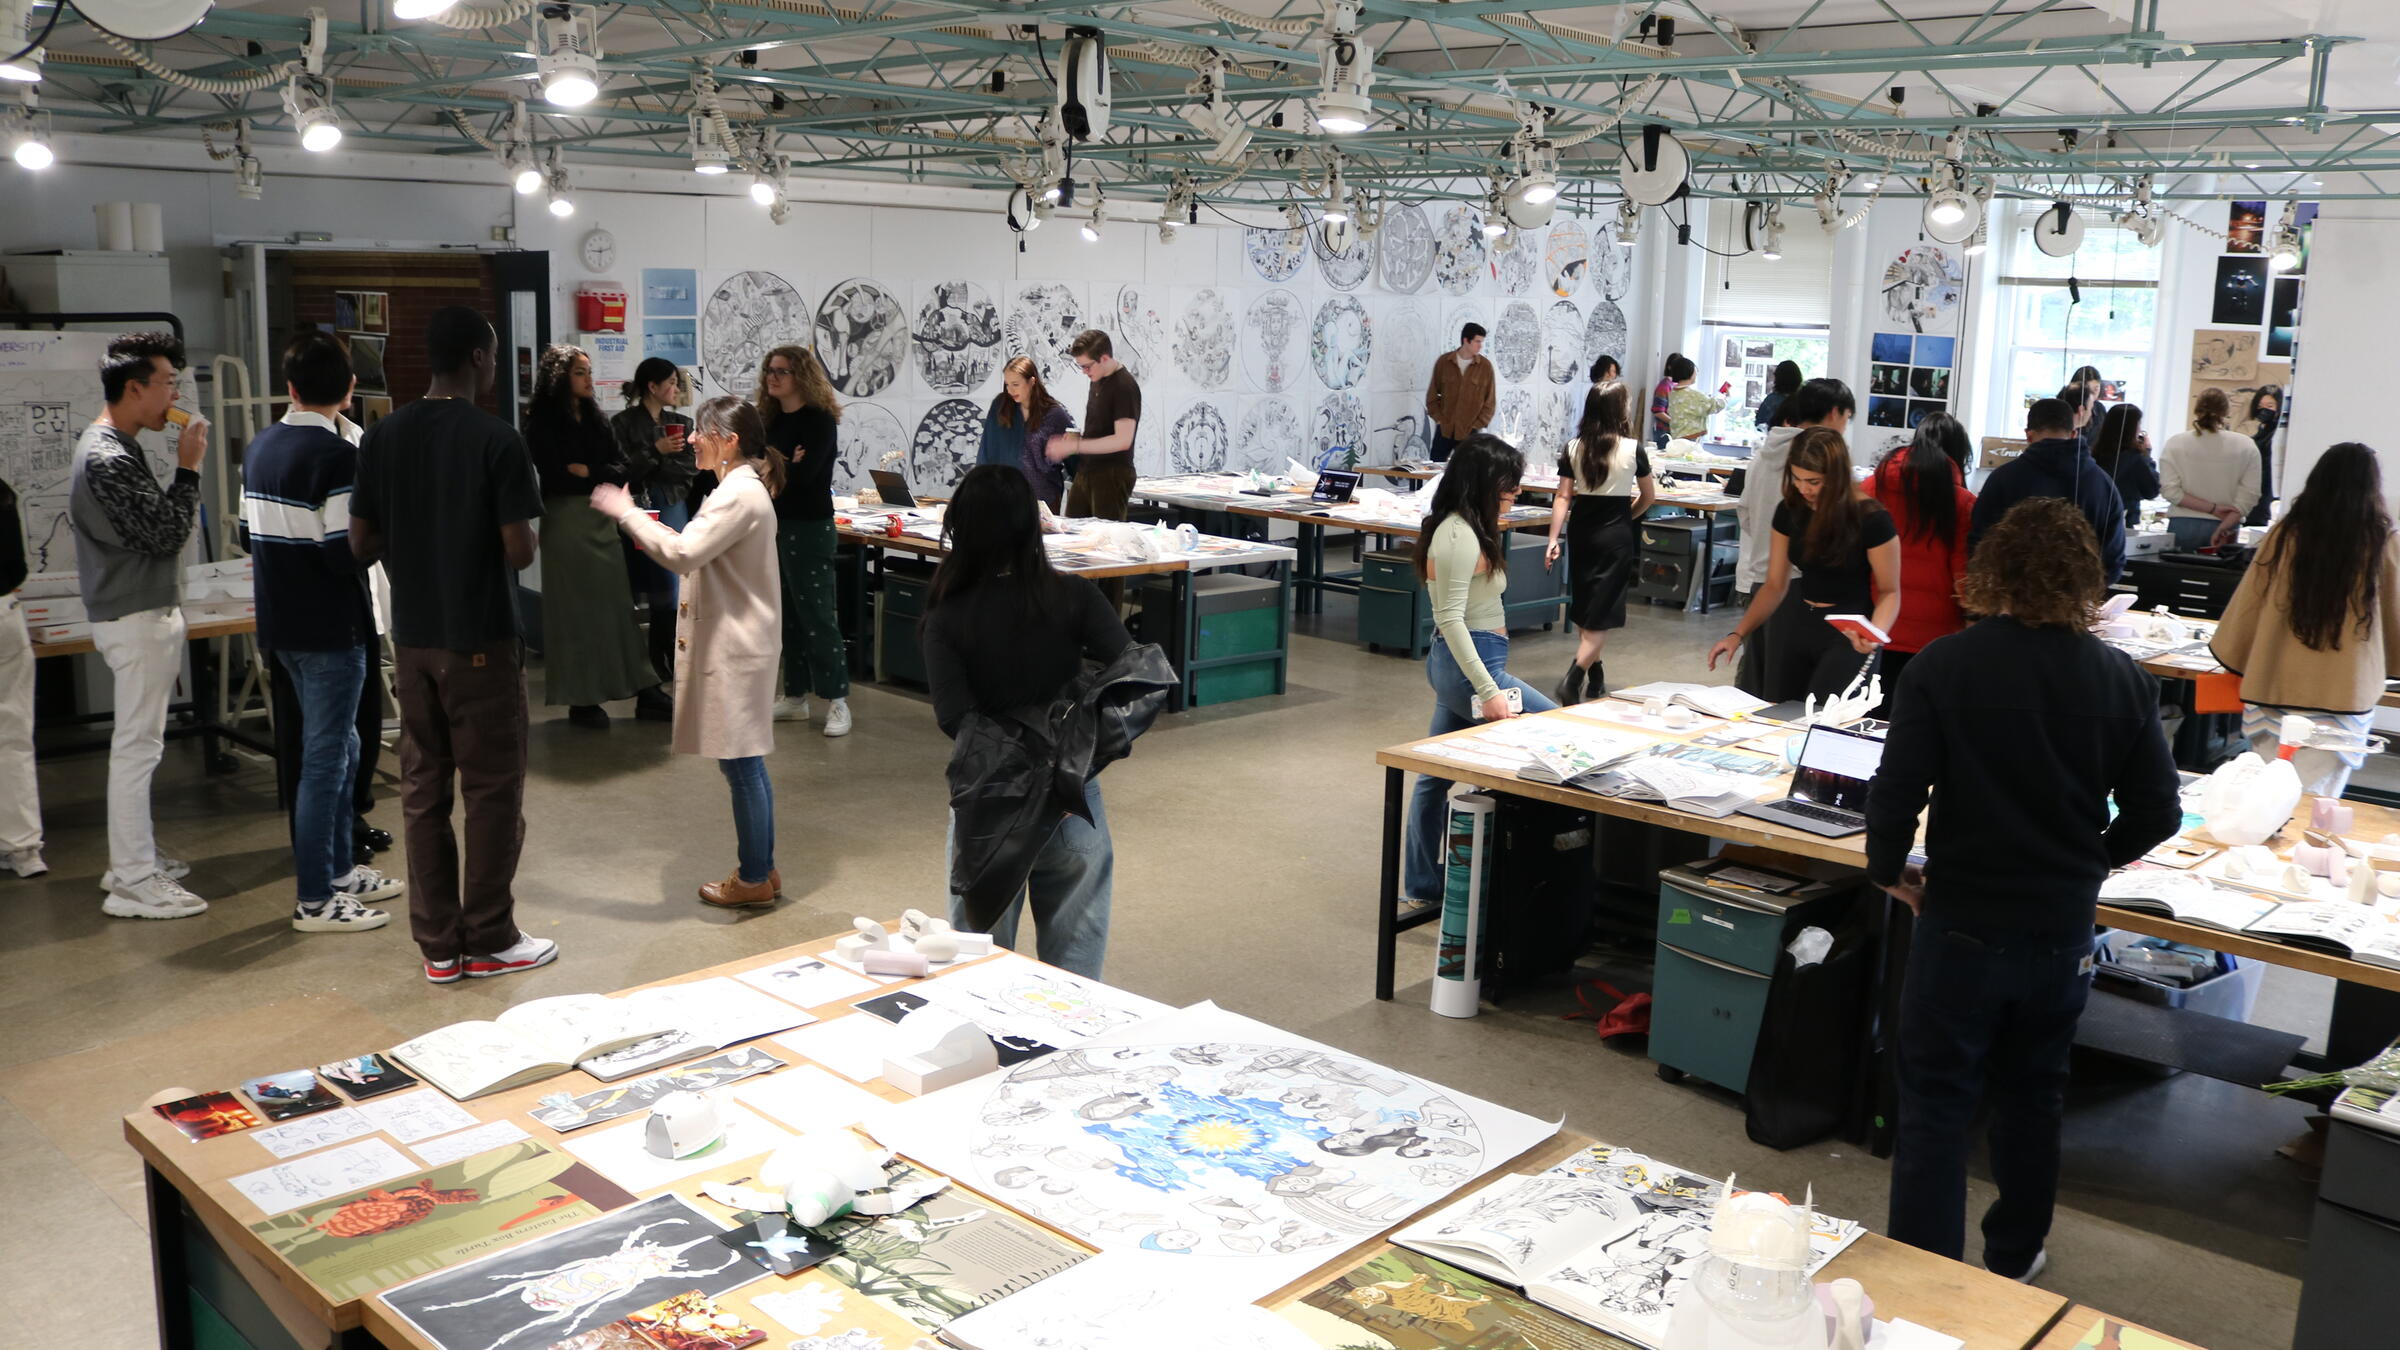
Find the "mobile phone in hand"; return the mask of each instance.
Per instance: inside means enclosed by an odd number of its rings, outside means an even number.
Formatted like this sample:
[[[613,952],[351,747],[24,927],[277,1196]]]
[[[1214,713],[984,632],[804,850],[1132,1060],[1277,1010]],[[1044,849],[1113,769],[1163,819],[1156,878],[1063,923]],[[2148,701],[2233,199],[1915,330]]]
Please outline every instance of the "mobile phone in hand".
[[[1719,394],[1724,395],[1729,394],[1733,384],[1729,380],[1720,385]]]

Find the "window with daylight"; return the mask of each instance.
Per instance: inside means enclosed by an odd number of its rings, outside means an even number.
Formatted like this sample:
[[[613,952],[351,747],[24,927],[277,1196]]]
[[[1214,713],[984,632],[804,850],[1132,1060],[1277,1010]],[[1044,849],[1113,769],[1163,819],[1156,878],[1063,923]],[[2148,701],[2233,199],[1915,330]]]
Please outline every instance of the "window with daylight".
[[[1718,441],[1752,445],[1760,437],[1754,425],[1758,404],[1772,389],[1772,369],[1783,360],[1797,361],[1806,379],[1828,372],[1833,244],[1810,213],[1786,211],[1780,258],[1772,260],[1745,248],[1742,202],[1722,199],[1711,203],[1702,313],[1703,350],[1690,353],[1699,369],[1698,387],[1712,391],[1729,384],[1726,407],[1710,424]]]
[[[2127,401],[2147,408],[2152,382],[2152,356],[2163,251],[2143,245],[2130,231],[2087,216],[2083,246],[2070,258],[2053,258],[2036,248],[2031,227],[2046,203],[2014,203],[2006,214],[1996,312],[1997,387],[1986,405],[1984,433],[1999,436],[2022,435],[2024,414],[2033,399],[2054,396],[2078,368],[2092,365],[2113,388],[2103,394],[2107,402]]]

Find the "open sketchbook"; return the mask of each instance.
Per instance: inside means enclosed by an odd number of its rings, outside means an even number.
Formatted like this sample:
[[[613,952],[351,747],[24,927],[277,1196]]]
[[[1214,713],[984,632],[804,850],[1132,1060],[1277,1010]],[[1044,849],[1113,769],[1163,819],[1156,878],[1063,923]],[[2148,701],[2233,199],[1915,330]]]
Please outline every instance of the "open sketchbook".
[[[1652,755],[1626,762],[1577,783],[1603,795],[1634,800],[1658,801],[1672,809],[1717,819],[1728,816],[1767,793],[1767,784],[1762,778],[1747,774],[1738,776],[1665,755]]]
[[[611,1082],[818,1020],[814,1015],[731,977],[717,977],[639,990],[616,1000],[634,1011],[635,1017],[659,1027],[657,1033],[640,1041],[582,1059],[578,1066],[604,1082]]]
[[[2400,920],[2381,907],[2355,904],[2346,900],[2278,901],[2193,874],[2165,869],[2141,868],[2114,873],[2103,884],[2099,898],[2103,904],[2171,917],[2179,921],[2347,957],[2362,963],[2400,970]]]
[[[488,1021],[467,1021],[443,1027],[392,1048],[390,1056],[455,1099],[463,1100],[517,1087],[567,1071],[581,1060],[613,1051],[659,1034],[667,1028],[627,1001],[586,994],[537,999],[509,1008]]]
[[[1747,716],[1771,705],[1766,700],[1760,699],[1732,685],[1703,685],[1685,682],[1660,681],[1612,692],[1612,697],[1640,704],[1654,697],[1685,706],[1707,715],[1729,719]]]

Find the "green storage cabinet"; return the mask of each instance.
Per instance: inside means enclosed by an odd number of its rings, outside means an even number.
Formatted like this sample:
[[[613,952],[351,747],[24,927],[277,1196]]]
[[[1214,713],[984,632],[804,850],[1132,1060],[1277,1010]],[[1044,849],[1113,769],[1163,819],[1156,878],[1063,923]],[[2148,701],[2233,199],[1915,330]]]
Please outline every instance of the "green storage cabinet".
[[[1277,581],[1229,572],[1211,572],[1189,576],[1196,624],[1192,650],[1186,653],[1175,610],[1173,580],[1163,577],[1145,579],[1138,593],[1141,608],[1137,626],[1142,640],[1159,644],[1185,678],[1189,706],[1203,706],[1281,693],[1288,645],[1282,617],[1283,586]]]
[[[1411,657],[1422,657],[1428,648],[1433,634],[1429,595],[1417,576],[1412,548],[1367,553],[1362,560],[1358,618],[1359,639],[1372,650],[1397,650]]]
[[[875,655],[878,678],[925,685],[927,678],[918,629],[930,588],[932,568],[887,555],[881,578],[875,640]]]
[[[1567,571],[1564,565],[1547,570],[1542,563],[1548,539],[1544,531],[1527,529],[1508,532],[1507,560],[1508,582],[1502,599],[1508,628],[1513,631],[1552,627],[1561,617],[1566,597]]]
[[[1649,1054],[1667,1078],[1687,1073],[1738,1093],[1745,1092],[1781,949],[1806,925],[1833,926],[1856,891],[1857,873],[1811,879],[1749,864],[1712,860],[1661,871],[1657,949]],[[1743,869],[1805,884],[1783,896],[1738,885],[1719,874]]]

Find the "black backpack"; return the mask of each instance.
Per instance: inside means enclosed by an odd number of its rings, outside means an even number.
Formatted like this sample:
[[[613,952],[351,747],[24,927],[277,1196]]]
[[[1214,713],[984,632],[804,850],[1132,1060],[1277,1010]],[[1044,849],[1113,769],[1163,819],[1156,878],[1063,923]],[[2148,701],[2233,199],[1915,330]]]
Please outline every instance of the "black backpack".
[[[0,480],[0,596],[12,593],[22,585],[28,574],[22,517],[17,492],[4,480]]]

